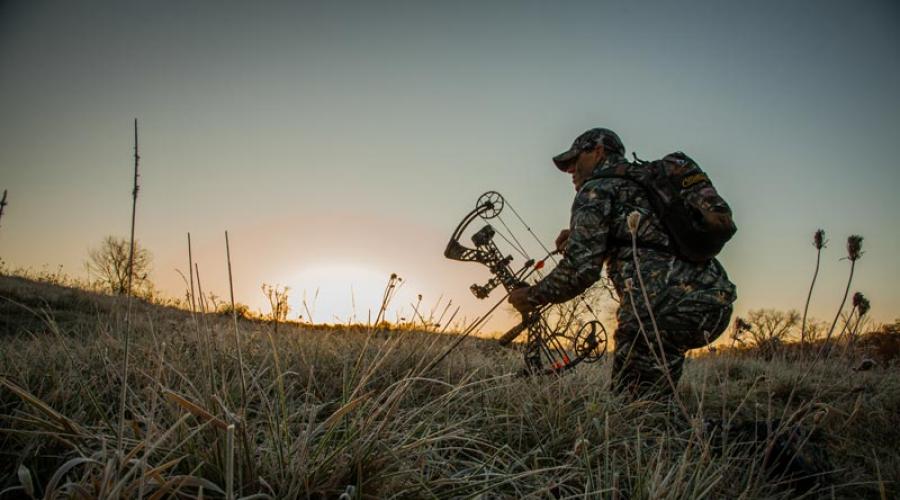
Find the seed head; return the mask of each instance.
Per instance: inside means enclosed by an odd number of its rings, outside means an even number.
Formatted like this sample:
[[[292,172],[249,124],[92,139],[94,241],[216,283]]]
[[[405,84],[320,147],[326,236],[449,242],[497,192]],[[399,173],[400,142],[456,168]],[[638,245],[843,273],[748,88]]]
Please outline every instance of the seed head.
[[[751,325],[745,320],[743,318],[737,317],[735,323],[735,329],[739,332],[747,331],[751,329]]]
[[[628,214],[627,219],[627,226],[630,233],[635,234],[638,228],[641,216],[640,212],[636,211],[633,211]]]
[[[584,438],[580,438],[575,441],[573,448],[573,453],[578,454],[582,451],[586,449],[590,448],[591,442]]]
[[[859,312],[859,316],[865,315],[870,309],[870,303],[868,299],[860,292],[856,292],[853,296],[852,300],[853,306],[857,308]]]
[[[827,242],[825,239],[825,231],[822,229],[818,229],[814,234],[814,245],[816,249],[820,250],[826,246]]]
[[[630,291],[633,290],[633,279],[631,278],[626,278],[625,283],[624,281],[626,291]]]
[[[852,261],[858,260],[861,256],[861,244],[863,240],[863,237],[859,235],[850,235],[847,240],[847,244],[848,258]]]

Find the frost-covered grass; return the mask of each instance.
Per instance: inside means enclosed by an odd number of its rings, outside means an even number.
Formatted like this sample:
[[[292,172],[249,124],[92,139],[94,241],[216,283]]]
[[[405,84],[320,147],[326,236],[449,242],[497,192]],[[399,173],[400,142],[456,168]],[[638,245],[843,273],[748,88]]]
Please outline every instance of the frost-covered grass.
[[[718,444],[703,424],[705,417],[725,422],[762,421],[786,428],[795,424],[814,437],[803,445],[827,451],[832,469],[809,497],[896,498],[900,492],[900,378],[895,368],[853,372],[845,359],[821,360],[816,364],[719,355],[690,360],[678,394],[688,411],[646,402],[626,402],[609,393],[609,363],[584,364],[565,376],[525,379],[512,376],[522,366],[519,354],[484,340],[468,339],[438,366],[426,368],[455,338],[413,331],[313,330],[281,325],[276,336],[266,323],[242,321],[238,325],[246,392],[244,408],[233,322],[222,315],[198,316],[139,303],[133,308],[125,426],[121,442],[118,424],[125,306],[110,299],[2,278],[0,293],[6,323],[18,321],[9,299],[30,308],[43,318],[27,324],[29,330],[0,337],[0,488],[7,495],[95,497],[233,496],[380,498],[482,497],[701,498],[787,498],[797,496],[779,478],[762,469],[765,448]]]

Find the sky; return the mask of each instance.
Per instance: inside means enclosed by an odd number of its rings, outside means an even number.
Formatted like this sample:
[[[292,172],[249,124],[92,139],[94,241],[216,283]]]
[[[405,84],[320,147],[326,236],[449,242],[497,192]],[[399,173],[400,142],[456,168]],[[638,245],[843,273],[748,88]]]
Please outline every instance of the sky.
[[[153,255],[152,279],[167,295],[182,296],[189,231],[205,290],[228,296],[224,232],[229,231],[236,300],[265,310],[261,283],[291,286],[291,318],[303,313],[304,293],[315,321],[363,320],[377,312],[390,273],[405,279],[387,318],[408,317],[419,293],[425,310],[452,299],[460,317],[475,318],[502,296],[481,302],[467,288],[490,277],[482,266],[445,260],[441,253],[453,229],[484,191],[499,190],[546,246],[567,224],[574,190],[549,160],[586,129],[599,126],[615,129],[629,150],[648,160],[682,149],[702,165],[732,207],[739,230],[719,258],[738,287],[737,316],[756,308],[802,309],[815,265],[814,230],[825,229],[828,240],[809,315],[829,321],[835,316],[849,272],[844,241],[853,233],[865,237],[851,288],[868,296],[877,322],[900,318],[900,235],[896,144],[900,143],[900,5],[893,1],[841,2],[833,1],[541,2],[209,2],[205,1],[9,1],[0,3],[0,186],[9,191],[9,203],[0,221],[0,256],[8,267],[46,268],[84,277],[86,256],[106,235],[127,236],[130,222],[134,118],[139,120],[141,170],[136,237]],[[514,217],[504,219],[538,258],[541,249]],[[503,306],[485,330],[500,330],[515,320]]]

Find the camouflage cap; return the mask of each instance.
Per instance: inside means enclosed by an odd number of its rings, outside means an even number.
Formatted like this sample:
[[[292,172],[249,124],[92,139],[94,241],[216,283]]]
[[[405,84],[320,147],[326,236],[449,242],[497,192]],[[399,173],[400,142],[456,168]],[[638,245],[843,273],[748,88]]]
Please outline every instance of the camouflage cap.
[[[608,129],[602,128],[593,128],[583,133],[576,138],[569,150],[555,156],[552,160],[559,170],[566,171],[570,163],[577,157],[579,153],[592,150],[599,145],[603,145],[606,151],[621,156],[625,156],[625,148],[621,140],[616,133]]]

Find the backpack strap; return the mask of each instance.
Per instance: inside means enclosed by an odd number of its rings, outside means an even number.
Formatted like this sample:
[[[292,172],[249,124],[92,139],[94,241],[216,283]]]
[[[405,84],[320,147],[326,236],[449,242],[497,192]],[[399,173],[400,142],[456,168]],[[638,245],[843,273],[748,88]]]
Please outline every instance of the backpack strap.
[[[654,191],[641,180],[626,173],[626,169],[632,165],[626,161],[602,170],[593,176],[592,179],[611,178],[625,179],[634,183],[641,187],[647,194],[652,207],[655,213],[659,216],[659,210],[654,195]],[[678,255],[672,246],[659,244],[655,243],[638,241],[636,246],[639,248],[646,248],[671,254]],[[633,243],[629,240],[614,237],[609,239],[614,246],[620,246],[631,247]],[[643,166],[649,163],[638,159],[639,165]]]

